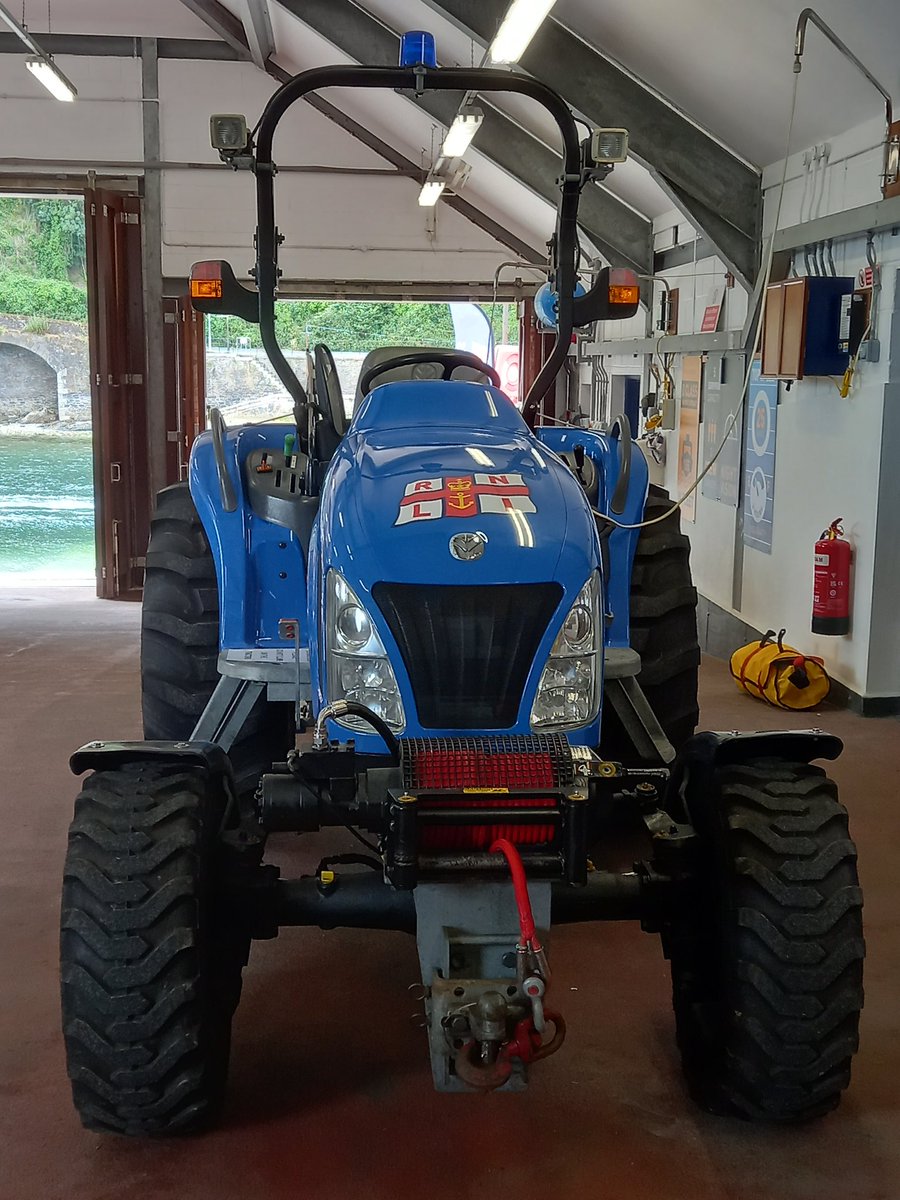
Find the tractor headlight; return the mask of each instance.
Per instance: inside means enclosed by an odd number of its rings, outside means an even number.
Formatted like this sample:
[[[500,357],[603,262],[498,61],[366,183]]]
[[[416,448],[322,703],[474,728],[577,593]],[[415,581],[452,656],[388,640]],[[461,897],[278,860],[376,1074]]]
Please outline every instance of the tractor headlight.
[[[333,569],[329,572],[327,586],[327,680],[329,701],[344,699],[364,704],[384,720],[395,731],[401,730],[405,722],[403,707],[395,675],[380,637],[367,611],[341,575]],[[346,716],[339,723],[355,730],[368,731],[370,727],[358,717]]]
[[[539,683],[531,714],[531,728],[547,731],[557,731],[584,727],[596,718],[600,705],[600,655],[602,647],[602,632],[599,609],[599,575],[595,572],[582,589],[569,612],[555,640]]]

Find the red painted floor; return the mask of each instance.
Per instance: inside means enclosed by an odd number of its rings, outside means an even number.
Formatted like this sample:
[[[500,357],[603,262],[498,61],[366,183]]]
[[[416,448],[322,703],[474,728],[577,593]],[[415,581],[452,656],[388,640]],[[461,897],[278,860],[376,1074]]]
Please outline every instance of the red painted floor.
[[[565,1049],[534,1070],[526,1095],[438,1096],[431,1089],[424,1035],[409,1025],[406,986],[417,978],[413,941],[399,934],[293,931],[254,948],[235,1028],[230,1106],[222,1129],[203,1137],[141,1144],[84,1132],[71,1106],[58,1025],[57,912],[60,873],[75,784],[65,765],[71,749],[91,738],[138,736],[138,608],[94,601],[85,590],[63,589],[42,595],[0,590],[0,738],[3,832],[0,851],[0,1200],[279,1200],[283,1198],[473,1200],[484,1196],[560,1200],[582,1194],[612,1200],[896,1200],[900,1195],[900,942],[896,858],[900,828],[898,723],[824,713],[820,724],[844,736],[848,750],[833,770],[850,810],[867,900],[867,1004],[854,1080],[841,1108],[816,1126],[782,1131],[711,1118],[694,1110],[682,1087],[674,1046],[667,968],[656,940],[629,926],[568,927],[554,937],[555,989],[570,1026]],[[810,718],[783,716],[737,694],[722,664],[709,659],[703,669],[703,723],[720,728],[810,724]],[[316,848],[299,856],[286,839],[278,855],[305,864]]]

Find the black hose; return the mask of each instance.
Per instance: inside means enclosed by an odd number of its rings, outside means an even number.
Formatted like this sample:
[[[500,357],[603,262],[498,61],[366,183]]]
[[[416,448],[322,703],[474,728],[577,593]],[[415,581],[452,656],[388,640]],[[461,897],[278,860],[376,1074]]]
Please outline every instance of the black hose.
[[[366,721],[382,739],[388,749],[393,765],[399,765],[400,759],[400,743],[385,721],[368,707],[356,701],[344,700],[347,715],[354,715]]]

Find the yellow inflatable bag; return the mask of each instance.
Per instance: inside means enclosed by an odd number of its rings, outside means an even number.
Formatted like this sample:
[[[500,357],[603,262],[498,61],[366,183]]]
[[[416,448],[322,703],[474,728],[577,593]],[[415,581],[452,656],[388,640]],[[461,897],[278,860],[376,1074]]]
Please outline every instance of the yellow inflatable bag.
[[[805,656],[782,641],[786,630],[782,629],[777,633],[770,629],[762,640],[744,646],[734,652],[730,661],[730,670],[740,689],[776,707],[792,710],[805,710],[817,707],[828,697],[831,683],[821,658]]]

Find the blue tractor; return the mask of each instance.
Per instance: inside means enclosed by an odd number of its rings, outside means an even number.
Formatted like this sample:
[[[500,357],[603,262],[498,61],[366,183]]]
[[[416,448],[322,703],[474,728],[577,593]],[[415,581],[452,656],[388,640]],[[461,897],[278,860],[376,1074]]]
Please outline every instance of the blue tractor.
[[[63,1025],[75,1105],[87,1127],[141,1136],[200,1128],[216,1119],[225,1091],[231,1024],[251,943],[289,925],[404,930],[417,938],[424,1026],[435,1087],[450,1091],[521,1090],[532,1065],[561,1049],[566,1026],[547,958],[554,924],[628,918],[659,935],[671,965],[676,1033],[690,1092],[708,1110],[788,1123],[833,1109],[848,1081],[862,999],[861,899],[845,810],[816,759],[835,759],[842,745],[824,732],[696,733],[698,645],[687,541],[666,495],[649,486],[646,464],[623,419],[606,431],[541,424],[540,403],[562,365],[575,327],[637,311],[637,281],[601,275],[576,295],[578,194],[602,172],[558,95],[520,73],[414,64],[394,69],[338,66],[305,72],[271,97],[252,140],[239,122],[213,119],[223,157],[255,172],[258,206],[256,290],[238,284],[226,263],[199,264],[192,283],[197,307],[257,319],[267,354],[294,402],[294,422],[228,429],[217,413],[193,449],[189,482],[161,492],[147,557],[142,649],[144,742],[92,742],[73,755],[72,770],[83,775],[65,865],[61,937]],[[331,353],[319,345],[304,389],[275,340],[277,261],[272,140],[278,121],[301,96],[324,86],[517,93],[541,102],[558,124],[562,146],[558,221],[549,264],[559,323],[554,349],[519,411],[501,391],[493,368],[467,352],[387,347],[368,355],[348,422]],[[324,859],[313,876],[288,879],[264,859],[269,833],[350,830],[365,848]],[[646,855],[628,872],[612,869],[609,848],[624,822],[646,836]]]

